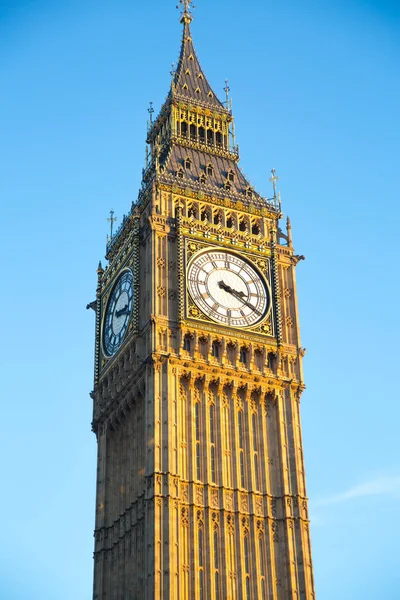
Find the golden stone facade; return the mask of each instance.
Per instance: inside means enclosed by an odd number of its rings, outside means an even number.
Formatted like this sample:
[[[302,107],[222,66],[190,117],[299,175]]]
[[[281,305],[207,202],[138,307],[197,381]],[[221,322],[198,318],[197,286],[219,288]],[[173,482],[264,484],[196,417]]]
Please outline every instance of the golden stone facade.
[[[294,254],[289,221],[285,234],[279,227],[281,215],[279,198],[263,199],[246,181],[239,168],[237,149],[230,142],[233,120],[228,104],[219,103],[202,72],[191,41],[189,2],[184,2],[182,51],[168,98],[148,132],[149,156],[138,201],[107,248],[108,268],[99,267],[96,309],[96,353],[93,426],[98,442],[94,591],[95,600],[210,600],[313,599],[314,594],[309,527],[299,409],[303,383],[295,271],[300,257]],[[210,267],[210,272],[221,270],[213,287],[197,298],[191,290],[188,273],[197,256],[225,259],[225,267]],[[245,262],[256,283],[248,282],[249,294],[225,284],[236,256]],[[268,308],[254,315],[257,293]],[[229,299],[233,308],[225,310],[214,297]],[[239,265],[229,281],[238,282],[242,272]],[[250,293],[259,280],[263,291]],[[232,326],[242,318],[244,326]]]

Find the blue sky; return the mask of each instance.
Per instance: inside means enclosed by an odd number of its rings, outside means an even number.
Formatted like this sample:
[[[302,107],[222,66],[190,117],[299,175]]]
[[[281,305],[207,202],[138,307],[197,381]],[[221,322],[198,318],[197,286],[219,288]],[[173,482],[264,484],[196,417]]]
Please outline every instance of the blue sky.
[[[201,64],[215,91],[223,96],[224,79],[229,78],[243,169],[263,195],[270,194],[269,171],[273,165],[278,171],[284,212],[291,217],[296,251],[307,256],[298,266],[298,286],[307,389],[301,402],[317,598],[325,600],[391,600],[397,598],[400,581],[398,565],[400,527],[396,518],[400,496],[398,371],[399,359],[399,206],[400,6],[397,2],[366,0],[255,1],[245,7],[244,2],[199,0],[192,29]],[[3,543],[0,550],[0,597],[9,600],[85,600],[91,596],[96,451],[95,436],[90,432],[94,333],[93,313],[84,308],[94,298],[97,262],[104,256],[108,212],[113,207],[119,220],[136,197],[143,165],[148,101],[159,108],[169,88],[171,64],[178,56],[181,32],[175,3],[91,0],[70,1],[16,0],[0,3],[0,168],[2,287],[0,306],[2,318],[2,411],[0,443],[3,483],[0,505]]]

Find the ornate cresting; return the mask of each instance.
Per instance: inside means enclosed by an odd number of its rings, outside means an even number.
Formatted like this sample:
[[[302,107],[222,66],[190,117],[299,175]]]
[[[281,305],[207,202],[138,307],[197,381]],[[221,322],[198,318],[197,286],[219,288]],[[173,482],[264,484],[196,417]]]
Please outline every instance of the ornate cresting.
[[[95,386],[98,382],[99,375],[100,369],[100,335],[101,313],[101,279],[104,272],[101,262],[99,262],[97,273],[97,280],[98,278],[96,293],[96,313],[95,336],[95,359],[94,376],[94,380]]]
[[[96,306],[96,355],[93,427],[98,439],[98,465],[95,543],[94,600],[310,600],[314,598],[308,514],[300,423],[300,397],[304,387],[301,364],[305,351],[300,345],[295,268],[301,257],[294,254],[290,220],[284,233],[278,224],[282,215],[275,169],[271,173],[273,198],[261,197],[239,168],[228,82],[225,102],[220,102],[202,71],[191,37],[192,1],[181,0],[182,45],[178,65],[172,69],[171,89],[157,117],[150,104],[145,168],[138,198],[107,245],[108,268],[99,270]],[[116,285],[125,271],[131,270],[134,300],[127,327],[112,355],[103,354],[102,337],[107,310],[117,336],[120,318],[126,319],[128,289],[115,296]]]

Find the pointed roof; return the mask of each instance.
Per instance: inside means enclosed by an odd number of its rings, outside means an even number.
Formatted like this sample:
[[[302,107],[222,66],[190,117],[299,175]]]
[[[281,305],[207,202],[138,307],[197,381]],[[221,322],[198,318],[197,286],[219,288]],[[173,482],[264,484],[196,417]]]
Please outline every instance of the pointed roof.
[[[202,190],[216,196],[224,198],[228,197],[235,201],[240,200],[244,204],[253,204],[259,207],[264,206],[265,200],[254,189],[243,174],[235,161],[226,157],[211,154],[207,152],[192,148],[187,148],[180,145],[173,145],[168,154],[161,162],[162,175],[161,179],[168,183],[172,183],[187,186],[197,191]],[[190,168],[186,168],[186,162],[189,158]],[[201,176],[205,177],[203,182]]]
[[[181,20],[183,24],[183,33],[181,49],[178,65],[173,81],[172,92],[174,96],[178,96],[188,100],[194,103],[198,102],[206,104],[214,108],[226,110],[213,91],[204,74],[201,67],[193,45],[190,28],[191,16],[185,12]]]

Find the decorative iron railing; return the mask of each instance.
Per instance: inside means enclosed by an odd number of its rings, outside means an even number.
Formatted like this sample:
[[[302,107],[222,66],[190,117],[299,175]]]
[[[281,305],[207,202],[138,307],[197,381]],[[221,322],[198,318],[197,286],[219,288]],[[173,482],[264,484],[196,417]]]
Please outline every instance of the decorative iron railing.
[[[106,257],[108,254],[115,245],[122,233],[129,218],[133,211],[135,206],[133,205],[131,210],[129,214],[123,216],[121,224],[119,226],[116,231],[108,241],[106,245]]]

